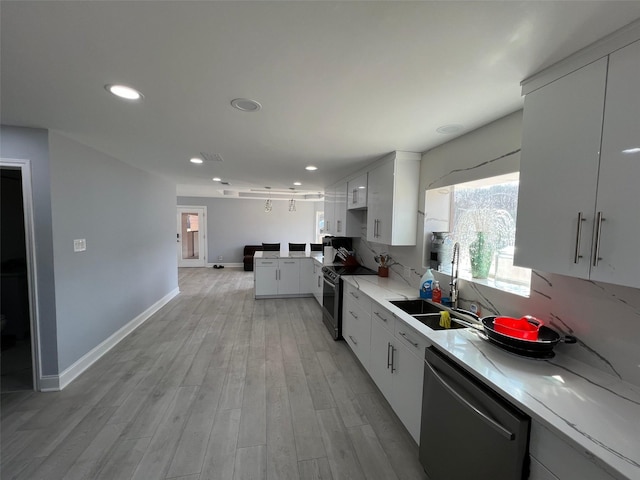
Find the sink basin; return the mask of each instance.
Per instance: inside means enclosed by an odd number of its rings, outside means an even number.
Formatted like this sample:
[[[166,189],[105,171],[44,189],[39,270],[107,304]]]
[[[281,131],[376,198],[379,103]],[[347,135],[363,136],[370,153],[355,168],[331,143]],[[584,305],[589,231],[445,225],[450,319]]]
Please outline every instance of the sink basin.
[[[446,328],[439,326],[440,318],[439,312],[438,314],[417,314],[411,316],[433,330],[443,330]],[[451,320],[450,329],[466,328],[466,327]]]
[[[416,299],[414,300],[407,300],[389,301],[391,303],[407,313],[412,315],[419,314],[438,314],[444,309],[427,301],[420,299]]]
[[[433,330],[443,330],[444,328],[439,325],[440,319],[440,312],[446,310],[427,301],[420,299],[416,299],[414,300],[407,300],[389,301],[394,305],[409,314],[414,318]],[[466,328],[462,325],[451,321],[451,329]],[[450,316],[455,317],[455,315]]]

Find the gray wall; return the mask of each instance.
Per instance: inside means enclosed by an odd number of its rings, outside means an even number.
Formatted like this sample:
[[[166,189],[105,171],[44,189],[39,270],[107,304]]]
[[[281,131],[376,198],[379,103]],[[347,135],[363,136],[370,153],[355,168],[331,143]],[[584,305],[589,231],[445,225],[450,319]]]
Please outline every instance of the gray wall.
[[[242,263],[244,244],[280,243],[283,250],[288,250],[288,243],[315,243],[315,218],[316,202],[296,202],[296,212],[288,212],[288,200],[273,200],[273,210],[269,213],[264,212],[264,200],[215,198],[207,197],[178,197],[177,205],[206,206],[208,214],[207,226],[208,232],[208,263]],[[217,261],[220,254],[223,258],[222,262]]]
[[[160,177],[137,169],[56,133],[50,132],[52,214],[58,336],[59,368],[61,372],[159,300],[177,288],[177,257],[175,245],[175,185]],[[73,239],[86,239],[86,252],[73,253]]]
[[[54,375],[58,373],[58,362],[54,275],[54,257],[52,235],[52,222],[48,135],[47,130],[6,126],[0,126],[0,158],[29,159],[31,167],[33,214],[36,257],[37,296],[37,304],[39,315],[39,325],[42,375]]]

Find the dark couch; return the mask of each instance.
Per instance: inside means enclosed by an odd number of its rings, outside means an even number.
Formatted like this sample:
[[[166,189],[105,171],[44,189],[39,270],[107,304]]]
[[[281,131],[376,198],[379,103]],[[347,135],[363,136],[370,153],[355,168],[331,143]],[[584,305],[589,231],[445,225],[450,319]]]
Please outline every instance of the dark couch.
[[[253,271],[254,255],[256,251],[263,251],[263,245],[245,245],[243,255],[244,271]]]

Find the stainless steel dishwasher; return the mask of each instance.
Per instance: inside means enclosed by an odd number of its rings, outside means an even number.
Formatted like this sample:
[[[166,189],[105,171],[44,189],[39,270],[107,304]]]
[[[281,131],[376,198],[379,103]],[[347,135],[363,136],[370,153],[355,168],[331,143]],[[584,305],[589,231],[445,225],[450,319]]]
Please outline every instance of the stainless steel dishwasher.
[[[432,346],[425,350],[424,387],[419,456],[429,480],[468,480],[472,479],[511,480],[526,480],[529,475],[529,457],[528,452],[530,421],[528,416],[446,357]]]

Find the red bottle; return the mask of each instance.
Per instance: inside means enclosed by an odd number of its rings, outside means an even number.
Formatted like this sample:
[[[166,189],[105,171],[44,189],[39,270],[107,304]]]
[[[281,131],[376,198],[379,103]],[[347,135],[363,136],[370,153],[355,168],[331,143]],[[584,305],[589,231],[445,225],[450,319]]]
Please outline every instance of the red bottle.
[[[441,303],[442,296],[442,292],[438,281],[435,281],[433,290],[432,291],[432,301],[436,303]]]

